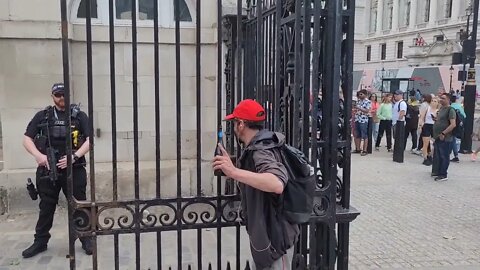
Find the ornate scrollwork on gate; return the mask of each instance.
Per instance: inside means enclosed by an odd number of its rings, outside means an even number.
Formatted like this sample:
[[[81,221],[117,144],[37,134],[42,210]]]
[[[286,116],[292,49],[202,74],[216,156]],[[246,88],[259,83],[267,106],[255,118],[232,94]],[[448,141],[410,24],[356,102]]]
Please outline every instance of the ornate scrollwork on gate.
[[[78,232],[82,233],[96,231],[100,234],[111,234],[118,230],[153,229],[163,231],[174,230],[179,226],[182,228],[190,228],[194,227],[211,228],[217,227],[219,222],[222,227],[233,226],[238,222],[243,223],[245,216],[240,207],[239,197],[235,195],[223,196],[219,205],[216,197],[181,198],[180,207],[177,201],[173,199],[164,200],[160,199],[152,200],[146,203],[138,202],[121,203],[121,205],[109,205],[99,206],[95,216],[92,218],[88,208],[84,208],[78,209],[76,213],[83,213],[74,220],[74,229]],[[94,219],[97,227],[93,230],[92,223]]]

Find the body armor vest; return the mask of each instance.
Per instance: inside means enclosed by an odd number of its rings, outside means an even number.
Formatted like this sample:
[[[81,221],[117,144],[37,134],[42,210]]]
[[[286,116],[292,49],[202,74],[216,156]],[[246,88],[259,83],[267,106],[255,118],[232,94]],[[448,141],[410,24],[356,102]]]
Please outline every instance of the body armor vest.
[[[44,110],[45,114],[45,119],[39,124],[40,132],[38,136],[40,141],[43,136],[42,144],[46,144],[44,146],[40,145],[37,146],[41,152],[45,154],[44,149],[50,146],[64,155],[65,149],[65,145],[67,134],[67,121],[66,117],[61,117],[59,118],[55,108],[50,106]],[[78,150],[84,141],[84,135],[80,133],[80,122],[77,116],[80,111],[76,105],[72,104],[71,113],[71,122],[72,150]]]

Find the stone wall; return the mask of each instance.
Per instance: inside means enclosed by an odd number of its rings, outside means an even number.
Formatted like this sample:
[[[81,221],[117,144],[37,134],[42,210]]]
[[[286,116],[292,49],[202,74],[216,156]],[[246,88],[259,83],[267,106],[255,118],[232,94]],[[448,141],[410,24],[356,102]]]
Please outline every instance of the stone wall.
[[[23,150],[22,141],[26,125],[36,112],[51,104],[50,89],[52,84],[63,80],[61,40],[60,8],[58,1],[30,0],[0,0],[0,114],[2,118],[4,170],[0,172],[0,185],[5,186],[12,201],[27,197],[24,190],[25,178],[34,174],[35,160]],[[215,148],[216,112],[217,74],[217,31],[216,0],[202,1],[201,48],[201,96],[202,142],[196,142],[196,110],[195,27],[191,25],[182,26],[180,38],[181,62],[181,110],[182,177],[185,182],[194,183],[196,166],[191,160],[197,158],[196,145],[202,143],[201,160],[209,161]],[[102,189],[111,179],[110,166],[112,147],[110,67],[108,35],[108,26],[95,22],[92,28],[93,74],[93,113],[95,137],[95,159],[99,168],[97,179]],[[115,28],[115,65],[118,161],[127,168],[133,159],[133,94],[131,26],[118,24]],[[138,97],[139,157],[143,165],[155,161],[155,115],[153,26],[143,25],[138,28]],[[174,29],[170,27],[160,27],[159,35],[160,63],[160,113],[159,117],[161,141],[160,145],[162,164],[170,164],[169,160],[176,159],[176,99],[175,46]],[[69,24],[69,43],[72,102],[82,104],[83,110],[88,111],[85,25],[81,23]],[[166,169],[162,177],[162,185],[176,186],[176,170]],[[207,193],[213,192],[210,183],[213,179],[207,165],[203,168]],[[124,169],[122,178],[128,184],[133,182],[132,169]],[[151,169],[146,168],[143,175],[151,180]],[[190,194],[192,187],[186,184],[182,192]],[[73,0],[67,6],[72,7]],[[165,189],[166,194],[173,194]],[[151,183],[144,186],[151,187]]]

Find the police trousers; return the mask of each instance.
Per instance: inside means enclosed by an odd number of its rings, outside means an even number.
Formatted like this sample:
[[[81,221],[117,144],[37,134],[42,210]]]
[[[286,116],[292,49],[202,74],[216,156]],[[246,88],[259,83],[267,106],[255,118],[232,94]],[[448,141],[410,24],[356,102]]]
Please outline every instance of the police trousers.
[[[36,184],[40,199],[39,208],[39,216],[35,230],[35,242],[43,244],[47,244],[51,236],[49,232],[53,224],[54,215],[58,202],[60,190],[62,190],[66,198],[68,193],[67,188],[67,170],[58,170],[59,174],[58,180],[54,183],[49,179],[45,177],[48,173],[45,167],[38,167],[36,174]],[[86,192],[87,176],[85,167],[81,166],[73,166],[73,196],[78,200],[86,200]],[[88,218],[85,213],[79,211],[74,214],[74,221],[76,218]],[[84,215],[84,217],[80,217],[79,215]]]

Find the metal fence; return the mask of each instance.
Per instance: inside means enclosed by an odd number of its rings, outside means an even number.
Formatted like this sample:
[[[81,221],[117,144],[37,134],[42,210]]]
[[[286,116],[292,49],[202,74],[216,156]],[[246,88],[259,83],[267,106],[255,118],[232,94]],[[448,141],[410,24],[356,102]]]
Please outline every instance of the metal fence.
[[[296,269],[335,269],[348,269],[349,224],[359,213],[350,206],[350,122],[352,93],[353,35],[355,0],[255,0],[237,1],[237,14],[222,14],[223,0],[217,0],[217,96],[217,122],[221,126],[223,104],[229,113],[242,98],[256,98],[267,110],[267,128],[286,133],[288,142],[302,150],[309,157],[318,177],[314,211],[310,222],[302,226],[301,238],[297,247],[294,262]],[[173,248],[162,246],[162,236],[175,231],[176,247],[176,264],[172,269],[245,269],[251,267],[240,255],[241,247],[249,242],[241,242],[243,214],[237,211],[239,197],[233,183],[216,177],[216,195],[208,196],[202,194],[202,143],[196,144],[196,197],[182,196],[181,87],[181,27],[179,19],[179,1],[175,0],[175,73],[176,113],[175,117],[176,139],[176,197],[166,198],[161,196],[160,162],[162,156],[160,124],[159,36],[158,7],[163,2],[154,0],[153,32],[155,107],[155,151],[156,155],[155,198],[144,198],[140,192],[138,87],[137,28],[136,12],[132,12],[131,20],[132,92],[133,126],[134,200],[121,200],[118,195],[117,126],[116,109],[114,0],[109,0],[109,28],[112,149],[112,201],[99,201],[95,179],[94,122],[94,95],[93,82],[91,1],[86,0],[86,45],[88,100],[88,111],[92,133],[90,137],[90,201],[76,201],[72,195],[73,182],[71,165],[68,174],[70,269],[76,268],[75,239],[80,236],[91,236],[95,245],[91,267],[98,269],[101,250],[113,248],[112,260],[115,269],[121,269],[121,257],[119,253],[120,236],[131,235],[134,239],[135,269],[143,269],[142,234],[153,235],[157,268],[162,270],[165,250]],[[202,142],[201,94],[203,86],[201,82],[202,33],[201,22],[202,1],[197,0],[195,28],[196,112],[196,141]],[[70,82],[69,43],[66,0],[61,0],[63,60],[66,91],[66,104],[70,104],[69,88]],[[183,249],[185,233],[193,231],[196,235],[196,256],[193,263],[186,264]],[[206,256],[203,252],[205,245],[204,230],[215,230],[216,259]],[[234,257],[233,261],[227,261],[222,240],[227,228],[234,240],[230,251]],[[239,155],[239,149],[234,140],[232,126],[226,123],[227,150]],[[98,246],[97,240],[108,236],[113,237],[113,246]],[[74,211],[81,211],[88,215],[88,220],[73,220]],[[132,10],[136,10],[136,0],[131,0]]]

